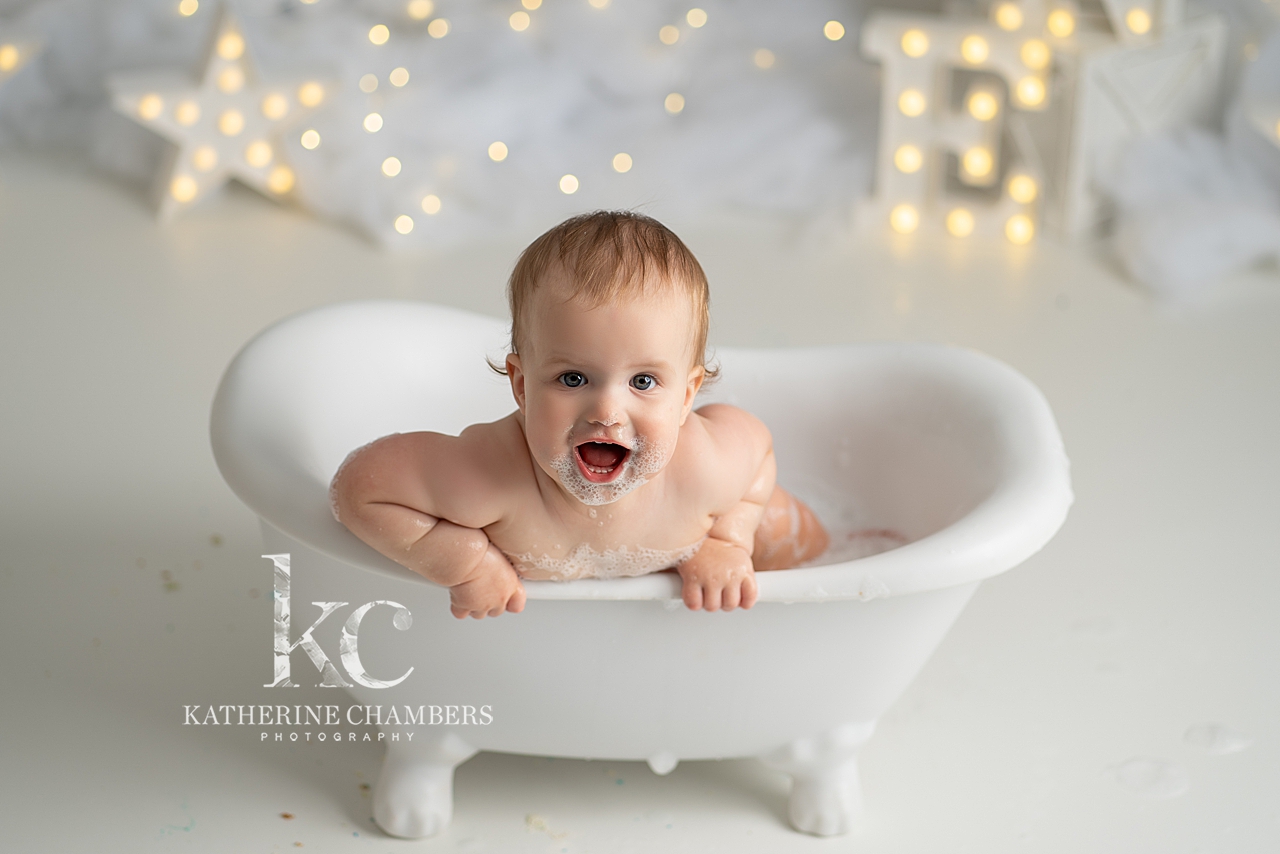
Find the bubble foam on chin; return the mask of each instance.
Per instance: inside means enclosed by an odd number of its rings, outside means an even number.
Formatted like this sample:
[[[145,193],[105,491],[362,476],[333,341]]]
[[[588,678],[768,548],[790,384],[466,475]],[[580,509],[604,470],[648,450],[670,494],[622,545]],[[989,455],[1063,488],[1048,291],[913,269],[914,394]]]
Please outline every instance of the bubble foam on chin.
[[[638,435],[618,477],[608,483],[592,483],[582,474],[572,451],[554,458],[550,462],[560,484],[571,494],[585,505],[596,506],[613,503],[640,486],[661,469],[664,463],[664,455],[662,446],[647,441]]]

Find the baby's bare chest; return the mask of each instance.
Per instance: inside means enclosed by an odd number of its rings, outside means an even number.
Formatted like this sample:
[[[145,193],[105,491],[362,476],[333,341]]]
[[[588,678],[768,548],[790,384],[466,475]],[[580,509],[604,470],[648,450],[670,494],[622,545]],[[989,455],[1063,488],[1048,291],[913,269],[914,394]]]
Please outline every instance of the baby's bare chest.
[[[491,541],[506,554],[521,575],[532,580],[625,577],[647,574],[676,566],[694,555],[714,521],[696,502],[669,499],[665,501],[619,502],[592,507],[571,507],[567,510],[541,501],[528,501],[506,520],[485,529]]]

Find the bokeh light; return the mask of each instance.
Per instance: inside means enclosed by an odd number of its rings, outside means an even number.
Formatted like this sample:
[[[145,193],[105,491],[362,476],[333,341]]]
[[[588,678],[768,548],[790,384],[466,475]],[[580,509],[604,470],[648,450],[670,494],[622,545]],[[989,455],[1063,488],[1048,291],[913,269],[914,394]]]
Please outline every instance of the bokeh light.
[[[970,64],[980,64],[986,61],[991,53],[988,43],[981,35],[969,35],[962,40],[960,50],[963,59]]]
[[[1008,181],[1008,195],[1016,202],[1020,204],[1028,204],[1035,200],[1038,194],[1038,184],[1031,176],[1023,174],[1015,174]]]
[[[975,218],[969,210],[962,208],[956,208],[949,212],[945,221],[947,231],[955,237],[967,237],[973,233],[975,226]]]
[[[926,33],[919,29],[910,29],[905,32],[901,38],[900,45],[904,54],[913,58],[918,58],[925,55],[929,51],[930,42]]]
[[[919,224],[919,213],[914,206],[907,204],[900,204],[892,209],[890,216],[890,226],[896,232],[904,234],[914,232]]]
[[[1010,32],[1015,31],[1022,27],[1024,20],[1023,11],[1013,2],[1003,2],[995,8],[995,21],[1000,28]]]
[[[923,155],[920,149],[914,145],[907,144],[899,147],[894,154],[894,163],[897,169],[903,173],[910,174],[917,172],[923,164]]]
[[[1067,38],[1074,32],[1076,24],[1074,14],[1069,10],[1062,7],[1051,12],[1047,17],[1046,25],[1051,34],[1059,38]]]
[[[1005,230],[1006,237],[1014,244],[1026,244],[1034,237],[1035,227],[1031,219],[1025,215],[1019,214],[1011,217],[1007,220]]]
[[[926,108],[927,104],[925,97],[919,90],[913,89],[907,89],[902,92],[898,99],[898,106],[900,111],[905,115],[909,117],[917,117],[923,114]]]

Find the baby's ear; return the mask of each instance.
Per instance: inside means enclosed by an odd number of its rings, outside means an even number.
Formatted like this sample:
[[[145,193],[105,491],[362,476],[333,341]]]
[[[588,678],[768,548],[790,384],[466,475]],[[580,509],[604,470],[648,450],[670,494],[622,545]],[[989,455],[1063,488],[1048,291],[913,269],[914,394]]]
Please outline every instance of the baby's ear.
[[[523,413],[525,406],[525,381],[520,358],[517,354],[512,353],[506,356],[505,364],[513,395],[519,409]]]
[[[706,378],[706,372],[704,366],[696,366],[690,371],[686,391],[686,396],[684,401],[680,423],[682,427],[691,410],[696,396]]]

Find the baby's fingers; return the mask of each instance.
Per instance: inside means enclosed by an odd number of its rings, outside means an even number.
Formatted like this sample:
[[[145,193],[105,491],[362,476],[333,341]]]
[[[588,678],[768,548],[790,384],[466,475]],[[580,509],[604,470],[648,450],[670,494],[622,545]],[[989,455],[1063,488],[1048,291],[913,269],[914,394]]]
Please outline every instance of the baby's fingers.
[[[523,585],[518,585],[515,591],[508,601],[506,606],[506,610],[512,613],[518,613],[523,610],[526,600],[526,594]]]
[[[719,610],[721,606],[722,596],[722,588],[714,584],[708,584],[703,591],[703,606],[706,611],[711,612]]]
[[[744,609],[749,609],[754,605],[757,600],[758,594],[758,587],[753,573],[743,580],[741,587],[741,607]]]
[[[685,605],[691,610],[697,610],[701,609],[703,602],[702,586],[694,580],[690,579],[686,579],[683,585],[682,595]]]
[[[722,610],[727,611],[733,610],[739,606],[741,601],[741,585],[732,581],[723,589],[721,596],[721,606]]]

